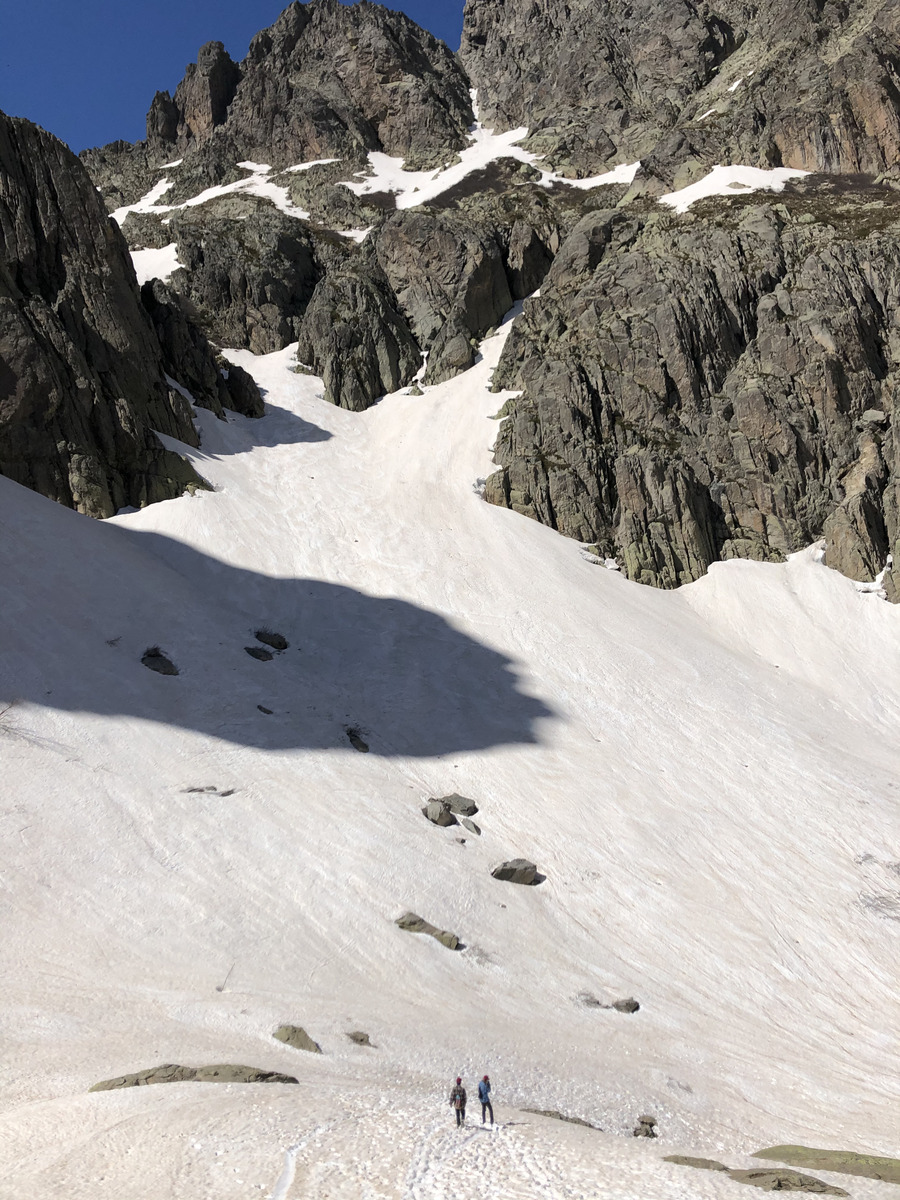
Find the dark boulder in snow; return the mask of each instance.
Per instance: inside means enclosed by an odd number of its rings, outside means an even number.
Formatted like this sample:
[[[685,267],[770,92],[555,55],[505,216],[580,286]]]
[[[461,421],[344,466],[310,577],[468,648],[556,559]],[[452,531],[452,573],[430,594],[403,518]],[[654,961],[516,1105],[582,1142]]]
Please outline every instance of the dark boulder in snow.
[[[360,729],[353,727],[347,727],[345,730],[348,740],[354,749],[361,753],[369,753],[369,744],[362,738]]]
[[[146,650],[141,660],[142,664],[149,669],[159,674],[169,676],[176,676],[180,673],[175,665],[162,651],[157,645]]]
[[[277,651],[282,652],[289,648],[289,642],[282,635],[267,628],[261,628],[256,631],[254,636],[261,642]]]
[[[536,865],[524,859],[515,859],[503,863],[493,869],[491,874],[497,880],[530,886],[540,881]]]
[[[421,810],[427,819],[434,824],[443,827],[453,826],[458,824],[457,818],[453,814],[447,804],[438,800],[432,800]]]
[[[473,817],[478,813],[479,809],[475,801],[456,793],[442,797],[436,798],[437,802],[444,804],[449,808],[452,813],[465,817]]]
[[[640,1010],[640,1005],[638,1001],[632,998],[618,1000],[613,1002],[612,1008],[620,1013],[632,1014]]]
[[[272,652],[259,646],[250,646],[245,648],[246,653],[255,659],[262,662],[272,661],[274,657]]]

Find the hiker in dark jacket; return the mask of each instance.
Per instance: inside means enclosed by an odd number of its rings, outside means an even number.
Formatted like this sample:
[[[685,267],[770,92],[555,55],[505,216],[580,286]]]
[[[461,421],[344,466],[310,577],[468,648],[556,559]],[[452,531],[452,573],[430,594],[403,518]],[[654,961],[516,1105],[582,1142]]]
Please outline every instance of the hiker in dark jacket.
[[[450,1105],[455,1108],[457,1124],[458,1127],[464,1123],[467,1097],[466,1091],[462,1084],[462,1079],[458,1076],[456,1083],[450,1094]]]
[[[482,1124],[485,1124],[485,1118],[486,1112],[490,1112],[490,1124],[494,1125],[494,1116],[492,1106],[490,1099],[491,1086],[489,1076],[485,1075],[478,1085],[478,1091],[482,1109]]]

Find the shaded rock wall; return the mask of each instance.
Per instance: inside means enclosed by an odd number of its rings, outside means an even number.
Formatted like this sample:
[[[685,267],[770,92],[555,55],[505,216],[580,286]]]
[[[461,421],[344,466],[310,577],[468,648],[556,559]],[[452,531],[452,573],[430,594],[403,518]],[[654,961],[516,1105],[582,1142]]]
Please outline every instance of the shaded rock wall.
[[[153,429],[194,445],[198,444],[188,405],[164,383],[158,342],[141,304],[125,240],[110,220],[86,170],[64,145],[29,122],[0,115],[0,473],[89,515],[105,517],[122,507],[174,496],[199,479],[185,460],[163,448]]]

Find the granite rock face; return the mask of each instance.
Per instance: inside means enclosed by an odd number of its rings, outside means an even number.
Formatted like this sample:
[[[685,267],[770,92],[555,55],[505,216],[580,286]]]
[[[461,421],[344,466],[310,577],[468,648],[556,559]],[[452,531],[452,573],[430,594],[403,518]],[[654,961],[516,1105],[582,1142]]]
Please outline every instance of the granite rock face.
[[[891,419],[900,381],[900,193],[870,184],[835,186],[818,177],[788,190],[778,204],[752,197],[710,200],[682,217],[651,206],[634,205],[588,216],[572,231],[555,260],[539,299],[529,301],[507,345],[498,373],[503,386],[525,389],[501,429],[497,452],[502,470],[488,481],[486,496],[596,546],[601,554],[618,557],[630,579],[672,588],[701,576],[713,561],[740,556],[775,561],[825,536],[827,563],[860,581],[873,578],[900,537],[898,498],[900,464]]]
[[[241,207],[232,204],[229,216],[201,208],[189,208],[176,213],[167,227],[167,236],[178,245],[178,259],[185,267],[170,284],[202,317],[212,338],[220,345],[251,350],[255,354],[270,353],[297,339],[302,317],[324,268],[316,259],[313,240],[303,223],[281,213],[271,205],[252,203]]]
[[[175,495],[202,482],[185,459],[163,448],[153,430],[197,446],[189,405],[165,380],[159,343],[141,303],[125,240],[111,222],[86,170],[63,144],[29,122],[0,115],[0,473],[90,516],[107,517],[123,506],[139,506]]]
[[[142,303],[152,322],[162,351],[162,363],[167,375],[188,391],[197,405],[211,410],[222,417],[224,407],[251,417],[261,417],[265,408],[257,384],[243,368],[227,362],[218,355],[199,326],[187,317],[184,301],[159,280],[151,280],[141,288]]]
[[[535,144],[559,166],[584,175],[613,162],[643,160],[648,171],[669,182],[675,170],[686,163],[740,162],[761,166],[792,166],[814,171],[879,172],[897,161],[900,144],[900,95],[896,76],[900,57],[900,13],[893,0],[863,0],[850,6],[833,0],[788,5],[781,0],[718,0],[699,6],[685,0],[573,0],[564,6],[549,0],[468,0],[460,56],[478,92],[482,119],[503,129],[527,126]]]
[[[442,165],[465,146],[467,130],[473,120],[468,80],[454,53],[402,14],[368,2],[348,7],[334,0],[290,4],[275,23],[252,39],[246,58],[237,65],[218,41],[204,45],[172,97],[167,92],[157,93],[147,118],[147,140],[133,147],[121,142],[83,154],[84,159],[115,204],[131,202],[143,194],[146,170],[184,158],[197,185],[222,183],[228,170],[241,161],[255,161],[281,168],[315,160],[340,158],[362,163],[370,150],[404,158],[411,169]]]

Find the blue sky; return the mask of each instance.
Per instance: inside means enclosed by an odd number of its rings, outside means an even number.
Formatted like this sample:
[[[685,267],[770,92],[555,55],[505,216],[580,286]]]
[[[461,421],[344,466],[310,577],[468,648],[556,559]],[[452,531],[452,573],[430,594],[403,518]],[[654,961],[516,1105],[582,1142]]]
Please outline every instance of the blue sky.
[[[27,117],[62,138],[76,151],[120,138],[133,142],[144,137],[146,112],[156,90],[173,90],[202,43],[220,39],[235,59],[243,58],[252,35],[274,22],[289,0],[84,0],[0,0],[0,108],[10,115]],[[463,0],[394,0],[386,6],[401,10],[457,49],[461,33]]]

